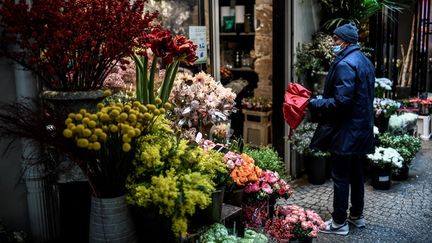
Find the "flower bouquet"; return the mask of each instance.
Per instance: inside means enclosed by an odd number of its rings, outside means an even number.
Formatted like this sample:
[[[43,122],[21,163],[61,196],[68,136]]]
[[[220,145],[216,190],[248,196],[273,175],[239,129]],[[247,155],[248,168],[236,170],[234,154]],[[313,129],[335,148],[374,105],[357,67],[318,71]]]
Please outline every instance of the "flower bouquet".
[[[92,113],[82,108],[78,113],[70,113],[65,121],[66,127],[63,131],[63,135],[71,140],[80,150],[73,155],[79,160],[78,164],[87,176],[95,196],[102,197],[115,197],[125,194],[125,181],[130,169],[135,150],[135,140],[142,134],[148,133],[152,128],[155,123],[159,123],[160,115],[165,113],[165,110],[170,108],[170,104],[166,104],[162,107],[158,108],[154,105],[150,104],[146,106],[135,100],[134,102],[118,103],[113,102],[107,105],[98,103],[98,112]]]
[[[220,83],[215,81],[210,75],[203,72],[201,72],[192,76],[188,74],[179,74],[175,81],[169,101],[174,105],[173,119],[176,125],[181,128],[189,129],[193,127],[208,136],[209,131],[205,131],[207,126],[228,121],[230,115],[236,111],[235,104],[235,99],[236,95],[228,88],[224,88]]]
[[[270,198],[275,199],[281,197],[287,199],[293,192],[292,188],[289,185],[285,180],[280,178],[278,173],[268,170],[264,170],[266,171],[262,171],[261,175],[258,181],[252,183],[248,183],[245,188],[245,193],[250,194],[255,194],[255,199],[259,201],[270,199]]]
[[[107,76],[118,63],[126,64],[127,60],[125,58],[132,55],[135,48],[141,47],[147,40],[147,30],[153,25],[152,21],[157,17],[157,13],[143,13],[145,0],[140,0],[131,2],[126,0],[87,0],[75,1],[53,0],[36,0],[30,5],[23,1],[6,0],[2,2],[0,9],[0,24],[2,37],[0,45],[0,54],[13,60],[35,74],[47,89],[59,91],[82,91],[100,89]]]
[[[393,113],[394,115],[399,108],[400,108],[401,104],[398,102],[394,100],[386,98],[375,98],[373,102],[375,117],[384,116],[382,117],[389,118]]]
[[[320,229],[325,229],[325,223],[318,214],[311,210],[306,210],[296,205],[285,205],[287,206],[278,207],[275,213],[276,217],[267,221],[265,227],[266,232],[275,240],[278,242],[285,242],[288,240],[300,240],[298,241],[306,240],[317,237]]]

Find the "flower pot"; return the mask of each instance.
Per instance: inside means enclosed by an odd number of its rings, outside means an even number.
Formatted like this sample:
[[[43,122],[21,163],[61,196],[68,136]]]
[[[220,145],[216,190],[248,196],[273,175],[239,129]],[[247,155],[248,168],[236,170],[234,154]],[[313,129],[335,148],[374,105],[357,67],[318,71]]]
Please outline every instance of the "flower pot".
[[[381,168],[377,167],[373,167],[372,176],[372,185],[375,189],[382,190],[389,190],[391,186],[392,172],[392,171],[391,167],[387,167]]]
[[[309,183],[316,185],[320,185],[325,183],[326,179],[327,169],[326,157],[319,157],[310,155],[306,155],[308,156],[305,156],[306,170]]]
[[[389,121],[390,117],[386,117],[382,114],[381,114],[377,117],[375,117],[374,122],[378,129],[380,133],[384,133],[384,132],[388,131]]]
[[[275,210],[276,201],[276,197],[274,196],[270,196],[270,197],[267,202],[267,214],[269,218],[273,218]]]
[[[134,205],[135,206],[131,206],[132,211],[132,215],[136,229],[140,229],[136,232],[137,234],[138,242],[176,242],[176,238],[173,233],[171,229],[172,224],[171,219],[163,215],[159,215],[159,208],[151,206],[147,208],[142,207]]]
[[[222,209],[224,198],[224,187],[220,187],[222,188],[217,188],[215,192],[212,193],[212,201],[211,203],[206,209],[197,211],[196,216],[194,216],[194,220],[200,222],[200,224],[207,223],[221,222],[222,210]]]
[[[312,243],[313,241],[313,239],[311,238],[306,238],[308,239],[296,240],[298,239],[294,240],[289,240],[290,243]]]
[[[244,193],[244,189],[242,188],[243,189],[238,189],[230,191],[225,191],[224,198],[224,203],[230,204],[232,205],[241,207],[241,206],[243,202]]]
[[[136,234],[134,225],[131,214],[125,200],[125,195],[113,198],[100,198],[92,197],[91,202],[90,219],[89,242],[92,243],[103,242],[122,243],[137,242]]]
[[[104,97],[103,90],[94,90],[90,91],[72,91],[68,92],[54,91],[44,91],[41,93],[41,97],[46,103],[52,107],[49,108],[55,109],[59,109],[67,114],[70,112],[76,112],[83,108],[92,111],[96,111],[97,107],[96,108],[97,103],[101,101]]]
[[[402,168],[394,169],[392,175],[392,180],[399,181],[403,181],[408,179],[409,175],[409,167],[405,164],[403,164]]]

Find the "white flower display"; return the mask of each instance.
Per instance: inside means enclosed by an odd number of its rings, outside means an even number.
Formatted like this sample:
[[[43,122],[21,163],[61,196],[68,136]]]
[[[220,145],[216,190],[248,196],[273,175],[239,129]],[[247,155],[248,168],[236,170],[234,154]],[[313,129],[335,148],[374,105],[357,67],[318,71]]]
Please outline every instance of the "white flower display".
[[[394,100],[387,98],[374,98],[373,104],[374,108],[375,116],[377,117],[381,115],[384,115],[384,117],[389,117],[397,111],[397,109],[399,109],[401,105],[400,103]]]
[[[391,79],[385,78],[376,78],[375,81],[375,88],[381,88],[385,90],[389,90],[388,91],[392,90],[393,81],[389,80]]]
[[[379,131],[378,127],[374,126],[373,129],[374,136],[379,135]]]
[[[236,94],[232,92],[230,88],[225,88],[221,83],[214,80],[212,76],[203,72],[192,75],[179,73],[176,78],[169,100],[174,106],[174,119],[178,127],[193,127],[197,128],[201,125],[210,125],[228,121],[230,115],[236,111],[235,102]]]
[[[367,156],[370,161],[372,161],[372,165],[383,168],[384,167],[389,166],[393,168],[400,168],[402,167],[403,159],[399,153],[393,148],[389,148],[377,147],[374,154],[368,154]]]
[[[386,91],[391,91],[392,89],[393,83],[394,82],[387,78],[382,77],[384,78],[376,78],[375,81],[375,96],[381,98],[383,98]]]

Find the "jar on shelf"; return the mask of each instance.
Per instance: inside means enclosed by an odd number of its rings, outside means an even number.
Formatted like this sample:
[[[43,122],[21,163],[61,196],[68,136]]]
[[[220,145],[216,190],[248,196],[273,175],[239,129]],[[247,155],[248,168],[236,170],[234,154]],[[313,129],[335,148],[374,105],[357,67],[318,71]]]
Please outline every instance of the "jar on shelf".
[[[244,32],[248,33],[250,32],[254,32],[253,23],[253,21],[252,14],[245,14],[244,23]]]
[[[242,51],[236,51],[234,57],[234,68],[238,68],[242,67],[242,53],[243,55]]]

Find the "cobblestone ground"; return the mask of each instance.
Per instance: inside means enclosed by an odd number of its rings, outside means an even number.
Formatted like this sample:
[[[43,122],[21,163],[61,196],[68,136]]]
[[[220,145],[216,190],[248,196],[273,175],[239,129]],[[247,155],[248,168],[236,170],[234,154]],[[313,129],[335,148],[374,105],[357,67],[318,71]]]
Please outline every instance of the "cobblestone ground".
[[[417,155],[410,170],[410,175],[408,181],[397,182],[393,182],[391,189],[386,191],[376,190],[370,185],[368,180],[365,185],[365,208],[364,215],[367,222],[366,228],[362,229],[358,229],[350,225],[350,232],[348,236],[342,236],[321,234],[313,242],[392,242],[411,242],[415,243],[432,242],[432,141],[423,142],[422,150]],[[331,217],[333,198],[333,185],[330,179],[323,185],[314,185],[308,184],[306,178],[304,178],[294,181],[295,192],[287,203],[294,203],[306,208],[314,210],[326,220]]]

